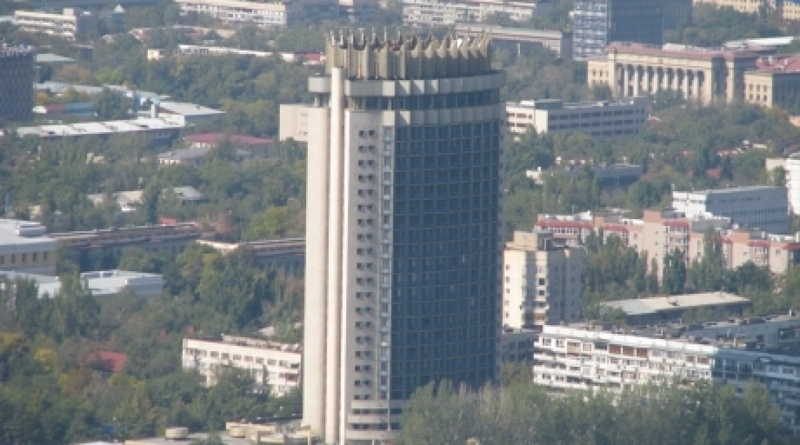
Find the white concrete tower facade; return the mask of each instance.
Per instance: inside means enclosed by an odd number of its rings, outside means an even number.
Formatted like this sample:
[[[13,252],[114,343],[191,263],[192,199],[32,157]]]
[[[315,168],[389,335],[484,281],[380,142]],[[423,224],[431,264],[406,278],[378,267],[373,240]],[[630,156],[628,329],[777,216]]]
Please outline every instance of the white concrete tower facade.
[[[394,437],[405,400],[420,386],[444,379],[476,387],[494,378],[497,362],[502,236],[500,219],[501,167],[504,108],[498,96],[505,76],[491,69],[489,38],[481,37],[466,41],[408,38],[393,39],[352,35],[328,40],[326,73],[308,80],[315,104],[308,107],[308,172],[304,375],[304,423],[320,434],[326,443],[349,444],[379,443]]]

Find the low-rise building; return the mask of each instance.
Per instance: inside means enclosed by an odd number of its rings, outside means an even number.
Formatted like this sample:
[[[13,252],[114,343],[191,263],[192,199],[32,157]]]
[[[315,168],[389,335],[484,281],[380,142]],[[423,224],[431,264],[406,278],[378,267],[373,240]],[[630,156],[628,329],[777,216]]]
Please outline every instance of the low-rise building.
[[[186,126],[219,121],[225,113],[224,111],[211,108],[191,103],[167,101],[164,101],[153,104],[157,109],[157,113],[154,117],[162,116]]]
[[[403,0],[403,23],[407,25],[438,26],[447,26],[459,23],[481,23],[494,15],[506,16],[511,20],[518,22],[525,22],[530,21],[539,14],[552,7],[552,0],[536,0],[527,2],[519,1],[479,0]]]
[[[22,31],[46,34],[72,41],[78,40],[84,38],[92,32],[96,26],[97,19],[95,14],[88,11],[84,11],[78,8],[65,8],[59,12],[15,10],[14,15],[14,24],[18,26]]]
[[[153,146],[169,144],[179,134],[180,130],[186,127],[186,123],[167,115],[163,118],[142,118],[138,119],[96,122],[87,122],[68,124],[59,124],[17,128],[16,132],[20,137],[35,136],[45,141],[58,141],[65,138],[97,137],[106,139],[121,135],[141,134],[147,136]]]
[[[512,50],[519,55],[529,53],[532,47],[543,47],[550,50],[563,59],[568,60],[572,59],[572,33],[568,31],[502,27],[483,24],[455,23],[454,29],[457,37],[468,38],[473,38],[489,32],[492,36],[492,44],[498,47]]]
[[[95,206],[102,205],[109,197],[115,200],[121,211],[125,213],[136,211],[143,202],[143,190],[133,190],[129,191],[119,191],[115,192],[110,195],[104,193],[88,194],[87,197]],[[180,204],[194,204],[205,201],[207,197],[192,186],[180,186],[163,190],[163,196],[168,197],[175,197]]]
[[[175,254],[182,252],[188,245],[200,237],[200,230],[194,223],[178,223],[176,224],[140,226],[136,227],[117,228],[89,231],[81,231],[49,234],[49,236],[64,248],[64,254],[80,266],[88,263],[87,258],[95,257],[119,259],[122,249],[129,247],[134,247],[148,251]]]
[[[182,360],[183,368],[197,371],[205,377],[207,386],[216,383],[217,373],[223,368],[227,366],[249,370],[259,386],[268,387],[274,395],[281,396],[300,386],[302,355],[301,345],[274,342],[266,339],[239,336],[223,335],[218,338],[205,339],[197,338],[187,338],[183,340]]]
[[[516,134],[521,134],[531,130],[538,134],[553,133],[584,133],[597,137],[608,137],[638,134],[643,129],[648,117],[649,99],[644,96],[612,102],[606,101],[579,103],[565,103],[558,99],[550,99],[530,101],[523,101],[519,103],[507,103],[506,109],[509,131]]]
[[[165,282],[162,275],[132,271],[116,270],[105,270],[80,273],[80,279],[84,287],[92,292],[93,296],[102,298],[117,295],[121,292],[127,291],[136,296],[145,297],[160,295],[163,289]],[[17,278],[34,281],[37,285],[39,298],[57,298],[61,290],[61,281],[59,277],[44,275],[0,271],[0,277],[13,281]]]
[[[27,221],[4,219],[0,219],[0,271],[9,271],[33,274],[56,275],[57,252],[58,248],[57,242],[46,235],[47,228],[39,223]]]
[[[769,233],[784,234],[788,232],[790,220],[789,215],[788,193],[786,187],[774,186],[749,186],[686,192],[672,191],[672,208],[690,218],[711,215],[730,218],[732,222],[740,228],[760,229]]]
[[[763,343],[755,336],[733,336],[730,332],[714,338],[703,338],[699,332],[683,327],[675,329],[665,326],[627,332],[606,330],[599,326],[588,325],[576,326],[545,326],[535,345],[533,373],[535,383],[557,390],[573,389],[588,390],[599,388],[617,389],[647,384],[684,384],[702,380],[713,381],[742,387],[752,381],[760,382],[768,388],[773,404],[779,408],[784,425],[794,433],[800,432],[800,357],[783,352],[766,350]],[[800,324],[795,316],[792,336]],[[787,330],[786,326],[774,329],[780,332]],[[770,322],[762,318],[761,323]]]
[[[600,303],[600,307],[608,311],[619,310],[625,314],[626,322],[632,325],[643,325],[678,321],[689,311],[703,310],[718,311],[725,315],[741,315],[742,311],[752,305],[751,300],[728,293],[720,292],[707,292],[701,293],[665,296],[612,301]]]
[[[201,167],[206,161],[213,149],[209,147],[195,147],[193,148],[188,148],[172,150],[162,153],[157,156],[158,164],[163,166],[170,165],[186,165],[194,167]],[[234,161],[240,163],[249,160],[253,158],[253,154],[249,151],[236,148],[233,153]]]
[[[232,145],[250,150],[255,156],[260,157],[266,156],[272,143],[271,139],[245,135],[231,135],[220,133],[201,133],[187,135],[182,138],[186,142],[190,148],[217,148],[223,144],[228,143]]]
[[[240,249],[250,251],[254,255],[256,264],[262,267],[267,267],[276,266],[292,272],[299,272],[304,269],[305,259],[305,240],[299,238],[293,239],[268,240],[263,240],[234,243],[227,243],[204,240],[198,240],[197,242],[211,247],[225,254]]]

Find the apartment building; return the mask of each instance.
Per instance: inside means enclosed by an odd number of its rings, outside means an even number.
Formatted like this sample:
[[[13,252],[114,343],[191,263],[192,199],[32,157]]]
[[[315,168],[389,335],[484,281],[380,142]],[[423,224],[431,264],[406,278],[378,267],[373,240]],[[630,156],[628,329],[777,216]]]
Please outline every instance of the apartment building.
[[[223,335],[218,338],[184,338],[181,361],[184,369],[197,371],[206,378],[206,385],[214,385],[222,368],[229,366],[250,371],[259,386],[269,388],[272,394],[280,397],[300,386],[302,362],[302,349],[300,345],[274,342],[266,339],[239,336]]]
[[[579,103],[565,103],[558,99],[547,99],[506,104],[507,124],[511,133],[522,134],[533,129],[537,134],[554,133],[585,133],[595,137],[608,137],[638,134],[644,128],[648,115],[649,99],[644,96],[612,102],[606,101]]]
[[[774,186],[748,186],[685,192],[679,191],[672,191],[672,208],[690,218],[707,215],[730,218],[732,223],[741,228],[759,229],[774,234],[787,234],[790,221],[789,215],[788,192],[786,187]]]
[[[552,0],[535,0],[527,2],[520,1],[484,0],[403,0],[403,24],[408,25],[437,26],[449,26],[458,23],[481,23],[493,15],[503,15],[516,22],[528,22],[541,13],[552,7]]]
[[[503,307],[503,324],[505,328],[520,329],[533,329],[548,324],[555,324],[580,320],[582,316],[582,284],[581,280],[584,264],[585,250],[581,247],[558,245],[552,233],[538,230],[531,232],[514,231],[512,242],[506,244],[504,252]]]
[[[0,119],[23,120],[31,116],[34,105],[35,59],[35,54],[33,50],[27,47],[14,47],[0,44]]]
[[[48,275],[56,275],[57,252],[58,248],[57,242],[46,235],[47,230],[45,226],[35,222],[6,219],[0,219],[0,271],[10,271],[20,273]]]
[[[681,251],[688,262],[702,257],[705,232],[710,229],[719,233],[722,239],[723,254],[728,268],[736,268],[751,260],[757,265],[769,267],[772,273],[781,274],[800,263],[800,237],[770,233],[760,230],[734,228],[730,218],[715,216],[698,216],[690,218],[673,210],[645,210],[642,218],[626,218],[618,214],[594,215],[588,212],[571,215],[540,215],[535,225],[536,228],[551,231],[559,241],[571,245],[578,245],[593,232],[602,233],[604,237],[617,236],[626,244],[656,261],[657,272],[661,274],[664,255],[674,250]]]
[[[693,381],[708,380],[742,387],[752,380],[765,385],[769,391],[772,402],[780,411],[785,426],[796,434],[800,431],[800,357],[786,352],[766,350],[758,335],[748,334],[747,326],[751,321],[774,336],[792,336],[791,344],[796,346],[800,324],[795,316],[791,328],[772,325],[769,319],[739,320],[711,338],[704,338],[704,329],[693,330],[684,326],[661,326],[629,332],[611,331],[594,325],[545,326],[535,345],[533,373],[535,383],[559,390],[571,389],[590,390],[597,388],[619,389],[646,384],[685,384]]]
[[[272,2],[261,2],[237,0],[176,0],[183,14],[191,12],[208,16],[228,24],[247,24],[264,27],[275,26],[287,26],[293,24],[301,18],[303,13],[303,2],[278,1]]]
[[[79,40],[89,35],[95,29],[97,20],[96,15],[88,11],[84,11],[78,8],[64,8],[61,12],[32,11],[16,10],[14,13],[14,23],[23,31],[35,33],[40,33],[62,38],[71,41]]]

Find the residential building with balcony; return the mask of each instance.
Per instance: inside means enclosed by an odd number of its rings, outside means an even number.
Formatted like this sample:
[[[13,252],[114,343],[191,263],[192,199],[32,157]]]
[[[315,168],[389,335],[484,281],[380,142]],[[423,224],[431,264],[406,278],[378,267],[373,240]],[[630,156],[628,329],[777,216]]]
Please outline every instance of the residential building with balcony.
[[[482,23],[494,15],[506,16],[516,22],[527,22],[553,6],[551,0],[516,1],[486,0],[402,0],[403,24],[408,25],[435,26],[451,26],[457,23]]]
[[[619,389],[648,384],[690,384],[695,381],[712,381],[743,387],[752,381],[763,383],[769,391],[772,403],[779,409],[785,427],[795,434],[800,433],[800,357],[781,350],[769,350],[757,335],[747,335],[748,328],[740,330],[734,325],[724,327],[725,331],[706,332],[704,326],[695,330],[685,326],[673,326],[665,325],[643,330],[630,331],[608,330],[592,325],[554,326],[546,325],[535,343],[533,377],[535,383],[557,390],[577,389],[590,390],[600,388]],[[772,335],[780,337],[791,337],[793,341],[782,341],[796,347],[800,323],[796,316],[792,316],[792,327],[787,327],[783,324],[770,325],[771,319],[743,319],[743,326],[751,322]]]
[[[552,233],[539,230],[531,232],[514,231],[512,242],[506,244],[504,252],[503,307],[503,324],[505,328],[520,329],[536,329],[544,325],[578,321],[582,316],[582,276],[586,251],[581,247],[558,245]]]
[[[310,21],[326,18],[335,17],[338,6],[337,2],[329,0],[311,0],[289,1],[280,0],[269,2],[261,2],[238,0],[176,0],[183,14],[192,12],[202,15],[209,16],[224,23],[236,25],[253,25],[261,27],[281,27],[290,26],[300,21]]]
[[[219,373],[226,367],[240,368],[250,371],[259,387],[269,388],[273,395],[280,397],[300,386],[302,370],[302,347],[298,344],[279,343],[265,339],[241,336],[223,335],[218,338],[184,338],[181,359],[184,369],[197,371],[206,378],[205,383],[210,386],[215,384]]]

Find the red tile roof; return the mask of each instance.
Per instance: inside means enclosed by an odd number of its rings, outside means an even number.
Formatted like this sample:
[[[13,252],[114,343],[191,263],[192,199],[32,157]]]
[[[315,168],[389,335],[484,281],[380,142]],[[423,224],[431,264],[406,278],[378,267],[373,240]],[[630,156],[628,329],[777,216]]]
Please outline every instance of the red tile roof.
[[[114,372],[120,372],[123,368],[127,360],[127,356],[125,354],[109,351],[98,351],[90,354],[87,357],[87,362],[95,364],[100,367],[105,371]]]

